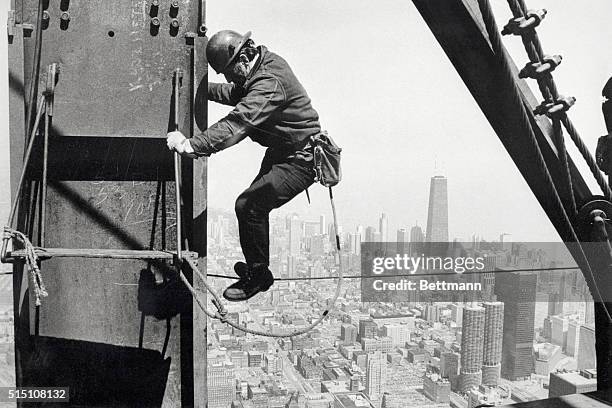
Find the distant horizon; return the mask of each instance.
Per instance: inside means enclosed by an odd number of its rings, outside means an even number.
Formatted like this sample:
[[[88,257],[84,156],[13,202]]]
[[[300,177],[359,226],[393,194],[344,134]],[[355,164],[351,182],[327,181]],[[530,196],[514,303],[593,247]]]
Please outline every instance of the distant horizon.
[[[426,225],[428,189],[430,177],[441,174],[448,178],[449,232],[451,236],[473,235],[492,237],[504,232],[522,241],[560,241],[559,236],[447,57],[412,3],[383,0],[375,3],[359,0],[327,2],[296,0],[289,3],[270,0],[265,2],[229,0],[207,3],[210,33],[229,28],[241,32],[252,31],[252,38],[286,59],[309,94],[323,126],[343,149],[344,178],[334,191],[340,222],[352,228],[359,223],[376,226],[380,211],[388,214],[390,231],[413,224]],[[530,7],[548,9],[548,15],[537,29],[546,53],[563,55],[563,62],[554,73],[560,92],[578,98],[569,114],[593,153],[597,137],[606,133],[601,112],[601,89],[612,72],[612,56],[603,51],[601,38],[612,38],[612,27],[584,12],[584,6],[568,0],[532,0]],[[265,148],[247,140],[208,159],[208,205],[232,208],[235,198],[247,187],[259,168]],[[306,217],[321,213],[331,215],[326,190],[314,185],[310,190],[312,201],[310,206],[302,193],[282,209],[297,212]],[[520,39],[506,36],[503,40],[518,67],[525,66],[527,57]],[[493,5],[500,28],[511,16],[506,1]],[[210,102],[208,119],[210,125],[227,113],[227,108]],[[598,0],[588,5],[603,15],[612,15],[612,3]],[[580,157],[574,159],[594,193],[598,191]],[[529,84],[537,98],[541,99],[536,84],[530,80]],[[211,72],[209,81],[224,82],[223,78]],[[270,24],[270,15],[276,15],[275,24]],[[368,21],[368,30],[364,33],[363,21]],[[576,151],[567,140],[572,155]]]

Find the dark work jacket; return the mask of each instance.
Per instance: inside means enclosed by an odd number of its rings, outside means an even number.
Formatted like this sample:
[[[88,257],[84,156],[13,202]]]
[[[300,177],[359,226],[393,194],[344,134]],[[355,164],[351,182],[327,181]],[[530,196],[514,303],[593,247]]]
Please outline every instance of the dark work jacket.
[[[285,60],[279,56],[269,51],[263,46],[259,46],[259,58],[249,74],[244,85],[208,83],[208,100],[236,107],[227,116],[192,138],[190,142],[196,154],[201,155],[212,154],[236,144],[248,136],[254,141],[275,151],[289,154],[303,149],[311,136],[321,132],[318,115],[311,105],[311,100]]]

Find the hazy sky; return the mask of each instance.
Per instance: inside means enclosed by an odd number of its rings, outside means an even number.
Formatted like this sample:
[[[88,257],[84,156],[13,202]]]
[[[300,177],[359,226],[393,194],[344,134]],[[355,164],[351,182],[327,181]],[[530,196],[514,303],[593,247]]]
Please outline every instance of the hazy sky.
[[[502,232],[512,233],[514,240],[533,241],[558,240],[557,235],[483,115],[424,22],[410,1],[318,0],[208,0],[207,16],[210,33],[227,28],[253,32],[253,39],[286,58],[310,95],[323,125],[343,148],[344,181],[336,188],[337,205],[342,223],[349,232],[356,224],[375,225],[381,212],[387,213],[392,238],[397,228],[426,224],[429,177],[440,172],[448,176],[450,235],[467,238],[476,233],[493,240]],[[570,115],[587,143],[594,150],[596,139],[605,131],[600,108],[602,85],[612,73],[612,55],[608,52],[612,31],[608,18],[612,13],[612,1],[592,0],[586,8],[582,2],[563,0],[529,0],[529,7],[548,9],[549,13],[539,31],[546,53],[564,55],[564,61],[554,74],[561,93],[576,96],[578,100]],[[210,158],[209,187],[209,206],[232,208],[236,196],[250,183],[258,168],[265,149],[249,140]],[[6,40],[0,43],[0,93],[3,97],[0,113],[0,174],[7,175],[8,147]],[[322,187],[311,187],[313,203],[308,207],[305,195],[299,196],[281,211],[295,211],[315,220],[321,212],[332,218],[327,197]],[[504,38],[520,67],[528,60],[518,38]],[[8,179],[0,176],[0,215],[4,220],[8,211]],[[500,27],[511,17],[505,1],[494,0]],[[227,108],[210,103],[210,123],[226,113]],[[9,0],[0,0],[0,22],[4,23]],[[211,74],[211,80],[223,80]]]
[[[448,177],[450,236],[468,238],[474,233],[495,240],[501,232],[511,233],[514,240],[535,241],[558,240],[558,236],[458,75],[412,3],[408,1],[320,0],[214,0],[208,2],[208,25],[211,32],[227,28],[243,32],[251,30],[255,40],[286,58],[310,95],[323,125],[343,148],[344,181],[335,189],[341,221],[350,231],[356,223],[377,226],[380,212],[387,213],[393,239],[397,228],[426,224],[429,178],[440,171]],[[602,85],[612,73],[612,55],[608,52],[612,31],[607,16],[612,15],[612,2],[604,0],[591,1],[587,8],[580,2],[565,0],[529,0],[530,8],[547,8],[549,13],[539,31],[545,52],[562,54],[565,58],[555,74],[561,93],[577,97],[578,102],[570,114],[589,146],[594,148],[597,138],[605,131],[600,108]],[[264,149],[252,142],[247,141],[210,158],[209,206],[233,208],[233,201],[256,173]],[[320,213],[331,215],[324,188],[312,186],[313,205],[308,206],[305,196],[297,198],[280,211],[295,211],[313,219]],[[519,39],[506,37],[505,41],[520,67],[528,60]],[[500,28],[511,16],[506,1],[494,0]],[[220,118],[228,109],[210,103],[210,121]],[[223,81],[212,74],[210,80]]]

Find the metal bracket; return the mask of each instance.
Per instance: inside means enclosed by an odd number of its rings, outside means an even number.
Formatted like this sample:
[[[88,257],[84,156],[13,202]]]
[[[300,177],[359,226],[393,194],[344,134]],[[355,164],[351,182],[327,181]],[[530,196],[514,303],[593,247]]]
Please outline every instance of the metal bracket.
[[[30,37],[32,33],[34,30],[34,25],[29,23],[25,23],[21,25],[21,29],[22,27],[24,37]]]
[[[600,212],[604,214],[604,218],[612,216],[612,203],[600,198],[598,198],[588,202],[581,207],[578,213],[579,219],[586,224],[593,224],[593,212]]]
[[[201,37],[205,36],[207,32],[206,21],[206,0],[200,0],[200,6],[199,4],[200,10],[198,31],[198,35]]]
[[[8,12],[7,25],[7,35],[10,42],[14,36],[15,24],[15,14],[14,10],[9,10]]]

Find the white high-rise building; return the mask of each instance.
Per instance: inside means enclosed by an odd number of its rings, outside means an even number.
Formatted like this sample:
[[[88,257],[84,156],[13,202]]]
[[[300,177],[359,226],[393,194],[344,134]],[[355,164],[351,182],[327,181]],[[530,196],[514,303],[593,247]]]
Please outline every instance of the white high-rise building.
[[[568,324],[567,338],[566,345],[566,354],[569,356],[576,356],[578,352],[580,343],[580,332],[581,324],[576,321],[570,321]]]
[[[382,213],[380,219],[379,218],[379,223],[380,241],[383,242],[388,242],[389,239],[388,234],[388,221],[387,217],[385,213]]]
[[[386,354],[378,351],[368,355],[366,375],[366,393],[371,400],[381,400],[383,395],[387,377]]]
[[[230,406],[235,396],[235,387],[234,368],[232,363],[226,364],[221,363],[217,364],[209,365],[207,374],[208,396],[208,408],[225,408]]]
[[[399,346],[404,347],[405,343],[410,340],[410,328],[408,324],[400,323],[401,324],[393,323],[383,324],[383,335],[392,338],[392,344],[394,347]]]

